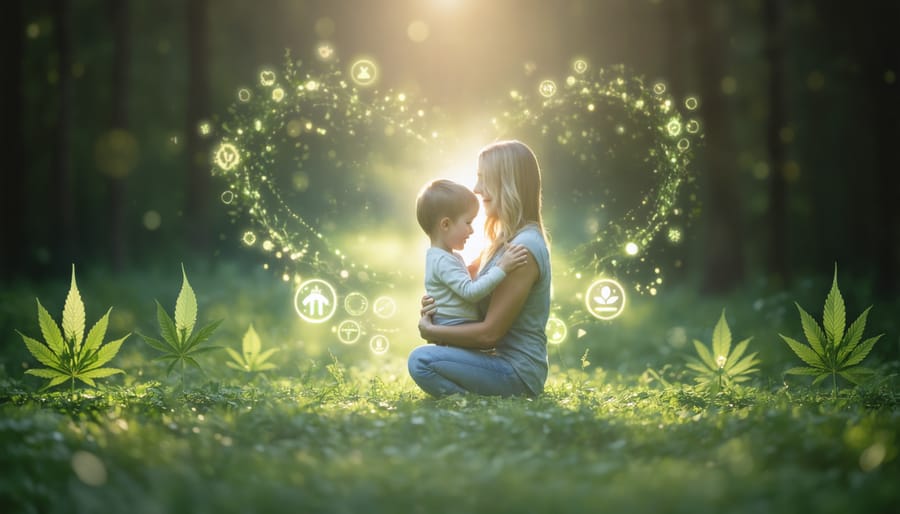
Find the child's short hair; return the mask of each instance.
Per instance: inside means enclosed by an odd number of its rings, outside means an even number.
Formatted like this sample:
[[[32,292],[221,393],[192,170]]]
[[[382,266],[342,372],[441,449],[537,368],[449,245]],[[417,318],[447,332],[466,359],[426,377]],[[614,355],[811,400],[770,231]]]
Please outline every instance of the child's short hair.
[[[467,209],[478,206],[478,200],[474,193],[465,186],[446,179],[437,179],[425,185],[420,192],[416,201],[416,213],[418,222],[426,234],[430,236],[440,218],[447,217],[454,219],[466,213]]]

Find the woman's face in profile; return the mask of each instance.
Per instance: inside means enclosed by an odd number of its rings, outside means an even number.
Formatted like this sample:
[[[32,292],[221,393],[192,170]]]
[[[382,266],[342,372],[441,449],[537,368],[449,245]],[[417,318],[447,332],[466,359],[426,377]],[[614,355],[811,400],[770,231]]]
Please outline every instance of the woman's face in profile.
[[[496,217],[496,211],[493,204],[493,198],[485,192],[484,183],[483,172],[479,169],[477,173],[477,180],[473,190],[474,194],[481,196],[483,206],[485,210],[485,215],[488,217]]]

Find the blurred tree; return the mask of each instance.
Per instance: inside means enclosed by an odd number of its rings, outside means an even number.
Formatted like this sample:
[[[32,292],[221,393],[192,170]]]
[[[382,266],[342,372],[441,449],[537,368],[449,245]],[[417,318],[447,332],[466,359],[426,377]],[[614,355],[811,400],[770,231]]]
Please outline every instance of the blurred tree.
[[[74,171],[72,160],[71,138],[73,99],[72,63],[73,45],[71,4],[68,0],[54,0],[52,14],[56,37],[58,94],[55,134],[54,157],[50,173],[51,200],[49,204],[51,225],[49,236],[52,250],[51,258],[60,268],[64,263],[76,261],[78,233],[75,204]]]
[[[765,141],[769,160],[768,195],[769,199],[767,213],[766,270],[769,276],[778,283],[788,284],[791,278],[788,262],[788,223],[786,211],[786,182],[784,172],[786,150],[781,135],[782,129],[786,127],[786,101],[784,77],[784,62],[785,40],[783,32],[783,6],[779,0],[765,0],[763,8],[763,20],[766,34],[765,53],[769,68],[768,83],[768,110]]]
[[[727,102],[721,87],[725,75],[723,49],[727,47],[724,37],[720,33],[725,27],[721,19],[713,16],[712,9],[719,9],[716,14],[721,15],[728,5],[721,2],[689,2],[691,18],[696,24],[698,61],[699,65],[698,76],[701,101],[700,113],[705,123],[706,144],[702,155],[705,168],[705,234],[703,290],[707,292],[726,292],[743,281],[745,271],[743,259],[744,244],[741,223],[741,202],[737,191],[736,164],[733,158],[730,121]]]
[[[114,41],[112,72],[112,84],[110,132],[126,134],[129,128],[128,112],[129,96],[130,46],[130,12],[128,0],[108,0],[110,20]],[[128,244],[126,226],[127,173],[131,170],[124,170],[120,173],[109,173],[108,186],[110,254],[113,270],[120,271],[126,266]]]
[[[189,246],[201,251],[209,247],[209,203],[210,179],[208,145],[202,137],[198,128],[201,120],[208,120],[210,113],[210,97],[208,53],[208,5],[206,0],[188,0],[186,6],[187,14],[188,78],[186,132],[186,147],[188,178],[188,189],[186,199],[186,207],[187,235],[189,239]]]
[[[4,112],[3,137],[5,149],[5,170],[0,177],[0,232],[0,239],[3,243],[3,248],[0,252],[0,279],[7,280],[17,276],[22,271],[24,264],[23,256],[27,250],[26,234],[24,222],[26,201],[24,131],[23,83],[24,79],[23,67],[24,41],[25,37],[23,7],[21,2],[13,2],[6,6],[2,23],[2,42],[0,46],[0,62],[4,63],[6,68],[5,79],[0,82],[0,112]]]

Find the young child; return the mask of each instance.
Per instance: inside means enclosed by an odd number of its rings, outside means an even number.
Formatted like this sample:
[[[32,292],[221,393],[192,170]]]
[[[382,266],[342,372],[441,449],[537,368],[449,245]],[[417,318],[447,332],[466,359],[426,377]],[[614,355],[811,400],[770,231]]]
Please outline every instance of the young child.
[[[493,291],[508,273],[525,263],[528,253],[524,246],[508,245],[499,260],[499,264],[477,279],[472,278],[462,257],[453,250],[462,250],[469,236],[473,233],[472,222],[478,212],[479,204],[476,195],[463,185],[444,179],[429,182],[417,196],[416,207],[417,220],[430,239],[431,245],[426,254],[425,281],[426,294],[434,298],[438,310],[434,318],[437,324],[452,325],[479,320],[479,315],[476,303]]]

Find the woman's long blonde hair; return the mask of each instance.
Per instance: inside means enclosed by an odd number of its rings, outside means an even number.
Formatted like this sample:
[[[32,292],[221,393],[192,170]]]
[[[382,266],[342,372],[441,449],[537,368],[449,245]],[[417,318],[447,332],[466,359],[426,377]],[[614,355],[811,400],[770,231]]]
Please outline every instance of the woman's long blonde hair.
[[[479,154],[478,167],[481,174],[483,191],[492,199],[495,215],[487,217],[484,227],[485,233],[490,243],[483,253],[481,259],[481,267],[485,265],[496,252],[527,224],[535,224],[546,241],[547,237],[541,216],[542,198],[541,171],[533,151],[524,143],[514,140],[496,142],[483,148]]]

